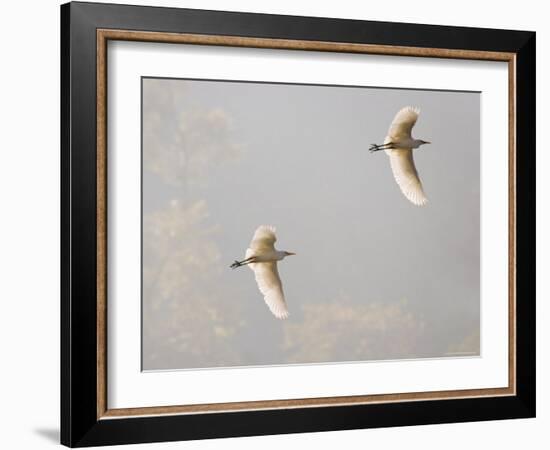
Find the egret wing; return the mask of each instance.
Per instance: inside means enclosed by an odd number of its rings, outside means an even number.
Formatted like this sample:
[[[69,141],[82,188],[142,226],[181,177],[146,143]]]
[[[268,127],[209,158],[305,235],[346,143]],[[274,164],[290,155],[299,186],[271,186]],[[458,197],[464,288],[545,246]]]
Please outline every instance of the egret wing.
[[[388,131],[387,141],[397,141],[411,138],[411,131],[417,120],[420,112],[419,108],[408,106],[401,109],[396,115]]]
[[[278,271],[276,262],[266,262],[262,263],[256,263],[248,265],[254,272],[257,284],[261,293],[263,294],[265,302],[273,314],[280,319],[285,319],[289,315],[285,299],[281,280]]]
[[[427,201],[425,194],[414,163],[412,151],[411,149],[395,149],[391,151],[390,160],[392,171],[395,179],[405,197],[414,204],[418,206],[426,205]]]
[[[252,240],[249,247],[255,251],[270,251],[274,250],[274,245],[276,241],[276,230],[274,226],[266,225],[260,225],[256,230]]]

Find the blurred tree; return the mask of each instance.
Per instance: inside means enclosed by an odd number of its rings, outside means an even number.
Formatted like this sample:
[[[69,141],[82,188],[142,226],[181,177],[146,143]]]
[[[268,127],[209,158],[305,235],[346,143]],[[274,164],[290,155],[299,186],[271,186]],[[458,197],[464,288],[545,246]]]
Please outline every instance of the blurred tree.
[[[156,175],[161,184],[180,188],[161,191],[169,197],[158,201],[143,219],[143,368],[148,369],[166,369],[234,365],[241,363],[241,356],[234,340],[242,321],[235,293],[220,281],[222,266],[215,236],[221,229],[208,221],[208,208],[205,201],[189,194],[189,187],[207,182],[210,168],[239,156],[239,146],[232,142],[230,121],[224,111],[216,108],[204,109],[189,104],[185,83],[180,80],[146,79],[143,86],[143,169]]]
[[[144,81],[143,102],[143,150],[144,168],[161,177],[165,183],[182,188],[183,194],[187,196],[188,187],[206,182],[209,169],[228,160],[236,158],[240,155],[241,147],[232,141],[231,122],[225,111],[219,108],[205,108],[189,104],[184,83],[179,80],[168,80],[148,79]]]
[[[460,342],[453,344],[448,347],[448,354],[451,355],[455,354],[456,355],[480,355],[480,332],[479,327],[477,327]]]
[[[303,320],[287,324],[285,331],[285,340],[284,347],[287,354],[289,363],[320,362],[341,361],[345,360],[356,361],[411,358],[423,356],[418,345],[425,328],[423,321],[408,311],[406,300],[389,304],[376,303],[361,305],[353,304],[343,296],[335,301],[323,303],[310,303],[303,306]]]
[[[143,259],[147,262],[143,266],[143,359],[144,369],[182,368],[211,366],[213,361],[218,365],[235,365],[240,363],[240,354],[233,340],[241,324],[240,313],[232,292],[219,281],[221,268],[220,256],[213,239],[217,227],[206,227],[204,223],[207,216],[206,204],[202,200],[185,207],[174,200],[167,208],[151,213],[144,219]]]

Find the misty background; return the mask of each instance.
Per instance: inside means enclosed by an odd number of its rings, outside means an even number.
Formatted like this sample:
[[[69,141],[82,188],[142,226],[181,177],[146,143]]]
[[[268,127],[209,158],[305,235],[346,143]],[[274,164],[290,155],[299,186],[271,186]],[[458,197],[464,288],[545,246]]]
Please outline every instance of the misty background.
[[[142,365],[144,370],[300,363],[336,362],[478,355],[480,350],[480,93],[142,78],[143,225]],[[429,203],[417,208],[403,196],[393,178],[388,158],[384,152],[368,153],[369,143],[382,143],[396,111],[408,104],[422,109],[412,135],[431,142],[413,154]],[[298,253],[278,264],[291,317],[284,321],[277,320],[268,309],[249,268],[231,270],[228,265],[243,256],[255,230],[260,223],[277,226],[277,248]]]

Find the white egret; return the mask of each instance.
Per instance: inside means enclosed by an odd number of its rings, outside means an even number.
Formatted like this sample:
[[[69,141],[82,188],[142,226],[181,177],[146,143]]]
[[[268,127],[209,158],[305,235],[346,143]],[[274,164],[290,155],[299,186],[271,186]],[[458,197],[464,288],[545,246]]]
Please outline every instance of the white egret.
[[[274,246],[276,240],[275,227],[266,225],[261,225],[256,230],[249,247],[246,251],[244,260],[240,261],[235,261],[231,266],[233,269],[247,264],[254,272],[256,281],[267,305],[273,314],[279,319],[283,319],[287,318],[289,314],[284,295],[282,284],[277,267],[277,262],[283,260],[286,256],[295,255],[295,253],[276,250]]]
[[[425,194],[414,163],[412,150],[430,142],[418,139],[414,139],[411,134],[412,129],[416,122],[420,111],[416,108],[408,106],[401,109],[396,115],[390,126],[388,133],[382,145],[372,144],[370,148],[371,152],[382,150],[386,151],[390,158],[390,163],[394,177],[402,192],[409,201],[418,206],[426,205],[427,201]]]

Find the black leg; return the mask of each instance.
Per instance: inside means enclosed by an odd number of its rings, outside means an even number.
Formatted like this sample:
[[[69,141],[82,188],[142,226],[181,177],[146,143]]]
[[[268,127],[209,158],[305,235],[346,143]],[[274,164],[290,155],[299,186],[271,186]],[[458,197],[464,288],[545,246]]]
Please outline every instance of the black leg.
[[[380,145],[375,144],[371,144],[371,146],[369,149],[370,152],[374,152],[387,149],[391,149],[393,147],[393,143],[391,142],[389,143],[388,143]]]
[[[241,266],[249,264],[254,262],[255,258],[256,257],[251,257],[244,260],[240,261],[235,260],[233,264],[231,264],[230,268],[234,269]]]

